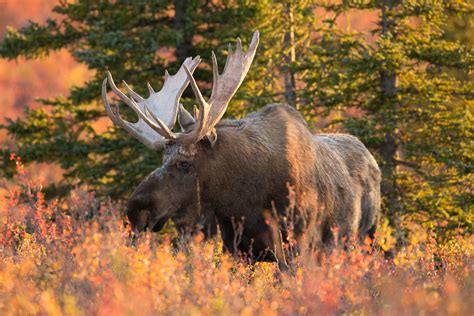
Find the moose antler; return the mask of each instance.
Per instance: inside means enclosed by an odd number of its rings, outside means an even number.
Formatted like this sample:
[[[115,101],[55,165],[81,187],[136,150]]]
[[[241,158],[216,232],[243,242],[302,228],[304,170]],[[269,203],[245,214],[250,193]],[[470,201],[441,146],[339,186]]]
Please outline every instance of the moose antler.
[[[198,55],[195,59],[187,58],[176,75],[171,76],[166,72],[165,82],[161,91],[156,94],[148,83],[150,94],[149,99],[144,99],[136,93],[123,81],[125,87],[131,96],[129,98],[117,88],[109,72],[108,79],[113,92],[124,102],[133,109],[140,119],[135,123],[127,122],[120,117],[118,106],[114,111],[110,106],[106,97],[106,89],[107,79],[103,81],[102,92],[103,100],[107,114],[115,124],[123,128],[147,146],[153,149],[160,149],[167,139],[183,144],[191,145],[196,143],[206,136],[214,143],[216,139],[214,127],[222,118],[231,99],[241,84],[247,73],[253,60],[259,40],[259,32],[255,31],[247,53],[243,53],[241,39],[237,39],[236,49],[233,53],[231,45],[229,45],[229,50],[223,73],[219,75],[217,60],[214,52],[212,52],[213,84],[210,100],[206,102],[200,91],[192,74],[201,60]],[[196,115],[196,123],[189,133],[173,133],[172,129],[175,123],[179,104],[179,99],[189,81],[199,104],[199,110]],[[180,106],[179,110],[183,117],[183,123],[186,119],[188,126],[191,119],[190,115]]]
[[[194,127],[189,133],[185,133],[175,134],[170,131],[168,135],[164,137],[183,144],[194,144],[200,141],[203,137],[207,136],[214,142],[211,135],[214,134],[214,128],[223,116],[229,102],[235,93],[245,77],[253,60],[259,40],[259,32],[255,31],[247,53],[243,53],[241,41],[238,37],[237,41],[236,50],[232,53],[232,48],[229,44],[229,50],[223,73],[219,75],[216,56],[212,51],[213,77],[213,85],[210,100],[206,102],[199,89],[195,80],[192,75],[192,70],[185,65],[183,67],[188,77],[197,100],[199,104],[199,109]],[[142,114],[144,119],[149,115],[154,121],[149,124],[155,131],[160,132],[164,124],[159,117],[155,115],[145,107],[145,113]]]
[[[232,46],[229,44],[228,54],[225,66],[222,74],[219,74],[217,60],[213,51],[212,54],[213,84],[211,96],[208,102],[205,101],[199,89],[190,69],[184,66],[199,105],[199,109],[197,117],[197,123],[194,128],[190,133],[182,135],[177,141],[183,143],[192,144],[197,142],[207,135],[213,134],[214,128],[223,116],[231,99],[243,81],[250,67],[256,52],[259,41],[259,32],[255,30],[248,50],[245,54],[242,49],[242,43],[238,37],[235,52],[232,51]]]
[[[190,81],[187,72],[193,72],[200,62],[200,57],[198,56],[193,59],[188,57],[175,75],[171,76],[165,70],[165,81],[162,88],[159,92],[155,92],[149,83],[147,84],[151,95],[146,99],[142,97],[131,89],[124,80],[123,83],[130,97],[127,97],[115,84],[111,74],[107,71],[107,78],[103,81],[102,88],[102,97],[106,112],[109,117],[116,125],[121,127],[148,147],[152,149],[161,149],[168,138],[172,140],[176,138],[174,134],[171,130],[175,125],[178,109],[180,97]],[[138,115],[139,120],[135,123],[127,122],[121,116],[117,105],[114,110],[107,101],[107,82],[109,82],[112,91]]]

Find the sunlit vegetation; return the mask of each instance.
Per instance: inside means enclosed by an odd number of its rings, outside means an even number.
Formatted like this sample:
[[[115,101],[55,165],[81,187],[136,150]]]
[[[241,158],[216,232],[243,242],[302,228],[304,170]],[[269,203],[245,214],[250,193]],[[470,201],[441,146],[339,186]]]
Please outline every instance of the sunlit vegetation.
[[[0,107],[2,111],[0,118],[0,124],[5,122],[5,118],[16,118],[22,115],[24,108],[28,106],[37,108],[40,102],[36,102],[36,98],[47,98],[53,95],[67,96],[70,87],[80,85],[87,81],[91,74],[84,65],[77,63],[73,58],[70,53],[65,50],[60,50],[41,57],[37,60],[30,60],[20,57],[15,60],[8,61],[4,59],[0,60],[0,85],[2,92],[0,96]],[[22,27],[28,24],[28,20],[34,20],[40,23],[48,18],[56,16],[51,14],[51,9],[58,2],[54,0],[41,0],[29,1],[27,6],[23,1],[1,1],[0,22],[0,40],[3,38],[8,29]],[[0,131],[0,137],[6,135]]]
[[[472,1],[453,0],[367,1],[163,1],[149,0],[85,1],[32,1],[0,0],[0,154],[0,165],[0,315],[146,315],[169,314],[202,315],[355,315],[474,315],[473,159],[473,54]],[[122,204],[147,173],[160,166],[160,154],[145,148],[107,120],[100,98],[100,86],[108,69],[120,80],[125,79],[140,93],[145,93],[147,80],[157,89],[161,86],[165,68],[175,73],[184,57],[200,55],[204,58],[196,77],[205,95],[211,84],[210,51],[215,50],[221,67],[226,59],[225,46],[239,37],[245,40],[258,28],[262,41],[249,74],[229,107],[228,116],[237,119],[270,102],[285,102],[297,107],[315,133],[328,131],[347,132],[356,136],[372,151],[384,173],[382,191],[384,216],[377,233],[376,245],[299,254],[291,263],[291,272],[281,274],[274,263],[249,264],[243,259],[223,252],[220,237],[206,241],[202,235],[179,238],[170,222],[162,234],[144,233],[134,239]],[[189,89],[181,101],[190,110],[195,100]]]
[[[59,1],[52,9],[47,21],[43,15],[33,22],[7,28],[0,43],[0,58],[5,62],[34,61],[66,49],[78,64],[90,70],[88,79],[80,70],[73,73],[61,73],[53,67],[42,77],[59,79],[71,86],[67,99],[52,90],[47,99],[35,104],[25,99],[27,110],[18,120],[7,120],[0,130],[14,140],[14,144],[0,148],[0,170],[8,176],[13,176],[16,170],[7,157],[13,152],[21,155],[27,163],[48,163],[62,167],[61,182],[44,188],[45,197],[62,197],[79,184],[84,184],[99,197],[107,196],[117,200],[127,197],[144,176],[160,165],[160,154],[144,147],[119,128],[103,128],[107,121],[100,97],[100,89],[106,71],[111,71],[117,81],[125,80],[139,93],[146,95],[146,81],[157,89],[162,86],[165,69],[174,74],[185,57],[200,55],[203,59],[195,76],[204,95],[209,96],[212,78],[209,55],[214,51],[221,67],[226,59],[226,45],[241,37],[246,48],[253,32],[259,30],[262,37],[255,60],[243,84],[231,102],[226,115],[238,119],[268,103],[283,102],[297,107],[315,133],[330,131],[346,132],[358,137],[375,157],[382,171],[382,208],[390,223],[402,235],[407,233],[398,223],[413,221],[446,235],[458,226],[473,233],[472,165],[473,53],[471,35],[473,6],[467,1],[310,1],[293,0],[277,1],[162,1],[148,0],[82,1]],[[180,100],[190,111],[195,102],[189,88]],[[123,115],[131,120],[136,119],[124,105]],[[68,63],[57,60],[62,69],[68,69]],[[8,77],[7,92],[12,93],[9,87],[14,80]]]
[[[344,313],[397,315],[406,314],[472,315],[474,306],[473,239],[459,234],[443,242],[437,242],[434,234],[418,225],[406,224],[410,233],[401,249],[394,249],[394,231],[384,223],[378,233],[378,246],[372,250],[368,245],[347,252],[337,249],[329,254],[321,253],[305,254],[298,257],[293,264],[294,274],[278,274],[274,263],[249,264],[223,253],[218,240],[203,241],[202,235],[191,238],[187,244],[180,243],[180,251],[172,241],[173,236],[145,234],[133,242],[120,205],[96,199],[91,193],[76,189],[64,202],[45,202],[40,186],[29,178],[18,157],[12,157],[16,163],[19,175],[15,181],[5,184],[8,192],[0,216],[0,314],[101,315],[138,314],[142,315],[165,314],[207,315],[238,314],[248,315],[260,313],[267,315],[280,314],[323,315]],[[384,250],[392,252],[391,256],[384,255]]]

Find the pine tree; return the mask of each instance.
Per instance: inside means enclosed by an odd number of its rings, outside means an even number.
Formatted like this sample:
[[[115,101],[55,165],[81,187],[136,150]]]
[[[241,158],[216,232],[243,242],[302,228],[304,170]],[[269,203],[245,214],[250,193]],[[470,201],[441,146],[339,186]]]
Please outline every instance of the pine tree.
[[[245,42],[252,30],[245,28],[253,14],[252,6],[242,2],[207,2],[187,0],[163,1],[148,0],[132,1],[99,1],[81,0],[73,3],[62,1],[53,9],[62,19],[49,19],[43,26],[34,22],[19,30],[9,29],[0,46],[0,57],[10,59],[22,56],[28,59],[40,58],[57,49],[67,48],[76,60],[95,72],[94,78],[81,87],[73,87],[68,98],[41,100],[44,107],[37,109],[26,109],[25,118],[7,122],[4,127],[15,139],[19,148],[17,153],[27,161],[48,162],[58,163],[66,172],[61,187],[50,187],[49,194],[55,195],[67,192],[75,184],[86,184],[98,193],[119,197],[131,189],[149,172],[161,164],[160,153],[149,150],[122,130],[112,127],[106,133],[98,134],[93,125],[105,115],[100,98],[101,84],[105,76],[105,71],[109,69],[117,80],[127,80],[137,92],[146,95],[146,82],[150,82],[156,89],[162,85],[165,68],[174,73],[186,57],[200,54],[205,62],[210,62],[210,51],[215,49],[221,68],[225,60],[225,50],[227,43],[232,42],[240,35]],[[9,175],[15,170],[8,158],[10,152],[3,149],[4,159],[2,169]],[[204,65],[196,74],[198,80],[210,82],[211,74]],[[188,106],[193,103],[194,97],[191,93],[184,96],[183,103]],[[126,113],[131,121],[133,117],[130,110]],[[228,27],[229,21],[233,21],[233,27]]]
[[[102,193],[118,196],[136,185],[145,174],[158,166],[161,159],[158,153],[150,151],[119,129],[112,128],[105,134],[96,134],[92,124],[105,115],[98,97],[105,70],[110,69],[116,78],[125,79],[143,94],[146,80],[159,87],[165,67],[174,72],[185,57],[199,54],[208,62],[212,48],[216,51],[221,67],[224,62],[226,44],[240,36],[245,42],[256,28],[261,31],[261,42],[254,64],[228,110],[228,116],[239,117],[269,102],[286,102],[298,108],[312,126],[321,126],[321,122],[328,121],[327,130],[342,130],[358,136],[374,153],[383,171],[383,210],[399,229],[406,218],[415,219],[441,229],[461,227],[473,230],[472,164],[473,53],[468,41],[453,32],[453,21],[472,18],[472,7],[463,0],[412,0],[346,1],[339,3],[314,0],[208,1],[175,0],[172,5],[165,1],[80,1],[73,4],[63,2],[54,9],[65,19],[48,21],[45,25],[33,24],[19,31],[10,30],[0,46],[0,56],[4,58],[36,58],[63,47],[68,48],[78,61],[86,64],[97,73],[95,78],[83,87],[73,88],[68,99],[43,100],[48,109],[28,110],[25,119],[8,123],[6,129],[16,136],[20,149],[19,154],[31,161],[57,162],[67,171],[65,183],[69,186],[77,179]],[[353,11],[379,14],[379,23],[371,30],[365,32],[339,28],[339,19]],[[212,78],[207,66],[196,72],[197,78],[209,88]],[[186,107],[192,105],[194,97],[189,91],[184,99]]]
[[[247,94],[260,96],[254,103],[274,101],[286,102],[297,107],[313,125],[326,116],[329,121],[326,130],[343,130],[359,137],[374,152],[383,172],[383,200],[385,213],[399,229],[405,219],[414,219],[439,229],[462,227],[471,230],[473,221],[472,168],[473,51],[469,41],[452,32],[454,20],[461,24],[468,35],[473,9],[466,1],[407,1],[389,0],[333,3],[324,1],[261,1],[254,20],[261,32],[263,40],[258,59],[258,78]],[[341,28],[337,21],[354,11],[378,14],[379,22],[373,29],[364,32]]]
[[[459,42],[447,40],[445,33],[447,20],[454,14],[472,14],[472,7],[461,1],[409,1],[383,0],[375,2],[344,2],[340,4],[321,4],[325,9],[336,17],[345,14],[350,10],[377,11],[379,15],[379,24],[370,32],[377,38],[373,44],[367,41],[368,34],[346,31],[333,32],[314,41],[313,49],[315,54],[306,56],[308,64],[304,68],[315,66],[313,76],[305,80],[308,105],[313,100],[328,108],[342,110],[354,107],[362,114],[344,119],[342,125],[346,131],[356,135],[377,154],[383,173],[383,195],[385,212],[397,227],[404,218],[416,219],[437,227],[463,227],[471,230],[473,220],[472,197],[472,107],[473,83],[472,79],[473,51]],[[465,75],[461,77],[453,75],[453,70]],[[336,72],[326,64],[337,65]]]

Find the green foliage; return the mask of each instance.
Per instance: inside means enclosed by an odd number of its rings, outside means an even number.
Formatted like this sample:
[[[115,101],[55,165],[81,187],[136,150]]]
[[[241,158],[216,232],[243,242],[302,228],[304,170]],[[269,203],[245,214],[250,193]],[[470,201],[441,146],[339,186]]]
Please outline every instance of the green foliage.
[[[343,58],[336,57],[341,67],[332,86],[339,87],[340,97],[331,106],[344,109],[355,105],[364,115],[343,121],[343,125],[347,131],[358,136],[378,154],[384,177],[383,192],[386,212],[395,224],[401,218],[417,219],[434,227],[443,229],[447,226],[472,228],[473,221],[472,174],[472,143],[473,133],[472,126],[473,84],[471,72],[474,61],[472,47],[463,46],[460,42],[447,40],[445,30],[453,14],[472,14],[472,8],[466,3],[458,1],[439,2],[435,1],[383,1],[375,3],[331,5],[327,7],[337,16],[350,10],[380,10],[380,23],[371,33],[378,35],[373,44],[368,44],[366,38],[353,33],[348,40],[342,36],[335,39]],[[315,70],[316,79],[309,81],[310,85],[316,83],[314,90],[320,90],[318,74]],[[344,51],[345,43],[350,43],[350,50]],[[351,35],[344,31],[345,36]]]
[[[434,228],[473,227],[472,162],[473,156],[472,101],[473,91],[472,69],[474,61],[472,46],[472,7],[467,1],[402,1],[388,0],[333,3],[306,0],[264,1],[173,1],[95,1],[81,0],[74,3],[62,2],[53,10],[63,18],[47,21],[44,26],[33,23],[19,30],[10,29],[0,45],[0,57],[11,59],[19,57],[38,58],[60,48],[67,48],[77,60],[95,71],[96,76],[82,87],[72,87],[69,99],[43,100],[44,109],[28,110],[23,119],[7,122],[4,128],[17,139],[20,155],[28,161],[57,162],[66,170],[64,185],[85,184],[102,194],[120,197],[130,191],[144,175],[161,164],[160,154],[149,150],[119,129],[111,128],[105,133],[97,134],[92,125],[105,115],[100,99],[100,85],[108,69],[119,79],[126,79],[140,93],[145,93],[145,82],[149,81],[156,87],[160,87],[165,67],[174,72],[186,56],[200,55],[209,63],[211,49],[216,51],[220,65],[224,65],[225,45],[240,36],[246,42],[255,28],[261,30],[261,42],[256,59],[243,85],[229,107],[228,115],[238,117],[269,102],[290,102],[287,91],[294,92],[297,107],[312,123],[324,115],[330,119],[329,127],[342,129],[359,137],[372,150],[383,170],[383,192],[385,212],[394,225],[405,219],[415,219]],[[349,27],[341,28],[338,22],[351,11],[378,15],[379,21],[370,31],[355,31]],[[195,73],[205,87],[210,87],[211,77],[207,64]],[[189,107],[194,99],[189,90],[184,96],[184,104]],[[292,86],[281,78],[288,74],[296,83]],[[8,160],[4,160],[3,171],[13,170]],[[7,150],[1,153],[8,158]]]
[[[9,29],[0,47],[0,56],[9,60],[17,57],[36,58],[46,55],[53,50],[66,47],[77,60],[95,71],[96,76],[82,87],[72,87],[69,99],[41,100],[45,107],[35,110],[27,110],[24,118],[8,122],[5,127],[15,137],[19,149],[17,153],[27,161],[54,162],[59,164],[66,170],[65,185],[88,184],[89,188],[117,198],[130,191],[143,176],[158,166],[162,160],[160,154],[147,149],[120,129],[112,128],[105,133],[98,134],[92,126],[105,115],[100,99],[100,89],[106,70],[110,70],[118,80],[125,79],[132,84],[137,92],[145,94],[146,82],[150,82],[156,88],[161,86],[165,69],[173,73],[178,69],[184,57],[200,54],[206,61],[210,61],[210,51],[215,49],[221,66],[224,62],[223,46],[241,35],[244,39],[251,31],[245,32],[241,28],[227,29],[222,26],[232,20],[237,26],[245,25],[251,17],[252,7],[245,2],[216,4],[197,1],[182,1],[183,20],[179,24],[173,14],[174,7],[167,1],[104,1],[79,1],[74,3],[62,2],[53,10],[63,17],[58,21],[49,20],[44,27],[34,23],[19,30]],[[196,74],[199,80],[209,81],[211,77],[210,71],[201,70]],[[11,162],[5,158],[2,169],[11,174]],[[185,96],[183,103],[189,105],[194,98],[191,94]],[[198,37],[205,39],[196,44],[193,40]],[[3,156],[8,157],[8,150],[3,150]]]

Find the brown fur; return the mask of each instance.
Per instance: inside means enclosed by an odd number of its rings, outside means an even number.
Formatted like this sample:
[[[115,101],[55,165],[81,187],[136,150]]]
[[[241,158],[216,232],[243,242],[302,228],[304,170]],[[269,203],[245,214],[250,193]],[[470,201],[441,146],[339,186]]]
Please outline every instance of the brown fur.
[[[208,228],[216,217],[226,249],[231,252],[238,250],[250,254],[255,260],[274,260],[275,234],[265,217],[264,210],[276,210],[278,220],[285,216],[289,207],[294,211],[294,233],[298,240],[304,237],[313,248],[336,243],[332,228],[337,228],[338,236],[362,241],[376,227],[380,211],[380,174],[377,164],[369,152],[356,137],[340,134],[312,135],[303,119],[295,109],[285,105],[273,104],[266,107],[242,120],[236,121],[222,121],[217,127],[217,141],[213,147],[206,140],[187,149],[172,143],[166,150],[163,166],[141,183],[130,199],[128,213],[133,226],[137,230],[148,228],[158,230],[167,218],[179,218],[180,210],[184,210],[189,222],[204,218]],[[189,170],[182,171],[183,161],[190,165]],[[293,201],[289,200],[289,186],[294,197]],[[288,233],[281,227],[283,237]]]

